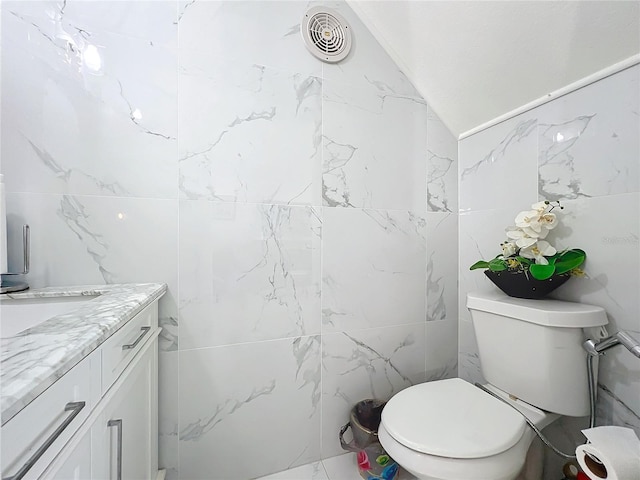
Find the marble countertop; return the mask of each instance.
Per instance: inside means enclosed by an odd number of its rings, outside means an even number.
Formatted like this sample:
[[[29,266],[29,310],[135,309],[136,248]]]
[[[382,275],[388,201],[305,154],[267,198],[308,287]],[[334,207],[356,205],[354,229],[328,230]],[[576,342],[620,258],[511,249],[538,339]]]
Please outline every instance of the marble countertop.
[[[165,284],[116,284],[110,285],[52,287],[5,295],[0,297],[17,299],[70,296],[99,296],[87,303],[83,303],[71,312],[53,317],[37,326],[11,337],[0,339],[0,397],[1,421],[3,425],[34,399],[148,305],[163,295],[167,288]]]

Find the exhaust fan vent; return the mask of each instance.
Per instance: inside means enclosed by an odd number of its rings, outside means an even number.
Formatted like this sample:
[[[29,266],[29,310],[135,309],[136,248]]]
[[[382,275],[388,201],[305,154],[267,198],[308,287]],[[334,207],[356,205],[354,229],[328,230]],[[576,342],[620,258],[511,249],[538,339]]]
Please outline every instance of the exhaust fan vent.
[[[322,61],[330,63],[339,62],[347,56],[351,47],[351,28],[341,15],[334,11],[324,7],[313,7],[306,12],[301,24],[301,32],[306,46],[311,53]]]

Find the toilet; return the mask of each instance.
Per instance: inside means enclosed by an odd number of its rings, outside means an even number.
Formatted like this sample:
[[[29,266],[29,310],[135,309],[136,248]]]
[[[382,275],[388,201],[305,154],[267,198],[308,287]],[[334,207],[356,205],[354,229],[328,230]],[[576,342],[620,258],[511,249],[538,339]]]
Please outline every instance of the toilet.
[[[580,417],[589,415],[589,402],[586,354],[581,345],[586,338],[598,338],[605,333],[602,327],[608,323],[605,311],[600,307],[556,300],[529,300],[515,298],[497,293],[468,293],[466,306],[470,311],[476,335],[482,372],[487,382],[484,386],[516,408],[540,429],[564,415]],[[421,480],[513,480],[519,476],[535,434],[520,413],[469,382],[455,378],[414,385],[400,392],[390,399],[383,411],[379,432],[379,440],[386,451],[404,468]]]

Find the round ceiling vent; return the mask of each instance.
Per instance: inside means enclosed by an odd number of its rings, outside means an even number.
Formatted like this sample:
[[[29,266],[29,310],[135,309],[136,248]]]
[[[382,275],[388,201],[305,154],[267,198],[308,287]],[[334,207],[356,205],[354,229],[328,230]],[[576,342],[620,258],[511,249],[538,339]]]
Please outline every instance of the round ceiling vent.
[[[347,56],[351,47],[351,28],[341,15],[334,11],[324,7],[313,7],[306,12],[301,24],[301,32],[306,46],[311,53],[318,58],[323,61],[331,63],[339,62]]]

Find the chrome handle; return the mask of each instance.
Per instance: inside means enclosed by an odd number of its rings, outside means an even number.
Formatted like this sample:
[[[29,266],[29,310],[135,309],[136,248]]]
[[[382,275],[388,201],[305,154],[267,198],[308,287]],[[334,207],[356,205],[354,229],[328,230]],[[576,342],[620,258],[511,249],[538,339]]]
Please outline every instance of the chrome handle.
[[[135,348],[146,334],[150,331],[151,327],[147,326],[143,327],[141,327],[141,333],[138,337],[134,342],[130,344],[126,344],[122,346],[122,350],[126,350]]]
[[[596,341],[589,339],[583,343],[583,347],[591,356],[596,356],[604,354],[606,350],[618,345],[624,345],[631,353],[640,358],[640,342],[636,341],[631,335],[624,331],[620,331],[606,338]]]
[[[110,420],[106,423],[108,427],[117,427],[117,480],[122,480],[122,419],[117,419],[115,420]]]
[[[24,224],[23,227],[23,272],[2,272],[2,275],[24,275],[29,273],[30,265],[30,229],[29,225]]]
[[[23,225],[23,274],[28,274],[30,266],[30,229],[29,225]]]
[[[35,452],[19,470],[15,475],[8,477],[4,477],[3,480],[21,480],[28,472],[69,425],[86,405],[84,401],[80,402],[70,402],[65,405],[64,411],[70,411],[72,412],[55,430]]]

